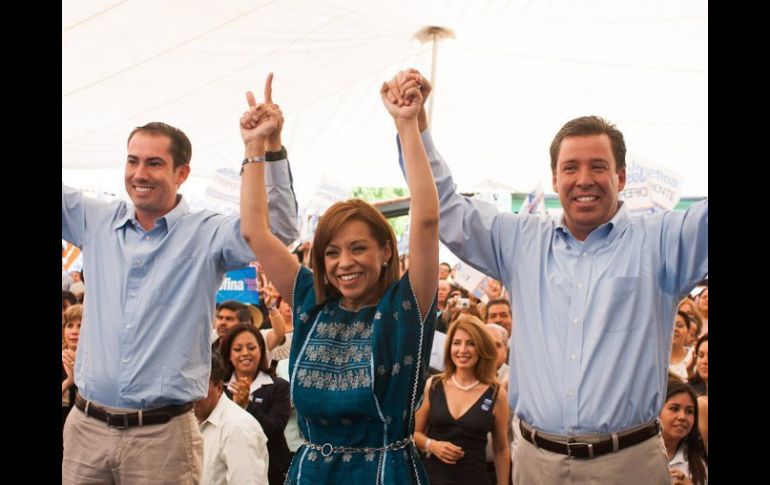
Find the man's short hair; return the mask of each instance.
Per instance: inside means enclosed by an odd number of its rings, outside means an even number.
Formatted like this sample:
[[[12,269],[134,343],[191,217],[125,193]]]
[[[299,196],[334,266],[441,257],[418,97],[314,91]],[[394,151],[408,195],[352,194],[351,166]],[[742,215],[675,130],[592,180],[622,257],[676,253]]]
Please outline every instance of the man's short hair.
[[[493,299],[489,301],[486,305],[487,313],[489,308],[494,305],[498,305],[503,304],[507,306],[510,314],[511,312],[511,306],[510,301],[506,298],[496,298],[498,299]]]
[[[238,301],[234,300],[229,300],[221,302],[217,306],[217,311],[223,308],[230,310],[236,313],[239,323],[253,324],[251,313],[246,305]]]
[[[626,165],[625,161],[626,149],[623,134],[619,131],[615,125],[600,117],[596,116],[584,116],[568,121],[559,131],[555,136],[550,147],[551,165],[552,173],[556,173],[557,161],[561,145],[564,138],[572,136],[584,136],[605,134],[609,137],[613,154],[615,160],[617,173],[625,169]]]
[[[190,163],[192,152],[191,143],[188,137],[182,130],[162,122],[150,122],[131,131],[128,140],[129,144],[132,137],[138,132],[146,133],[152,135],[159,136],[166,136],[171,140],[170,149],[170,153],[174,162],[174,169],[186,164]]]

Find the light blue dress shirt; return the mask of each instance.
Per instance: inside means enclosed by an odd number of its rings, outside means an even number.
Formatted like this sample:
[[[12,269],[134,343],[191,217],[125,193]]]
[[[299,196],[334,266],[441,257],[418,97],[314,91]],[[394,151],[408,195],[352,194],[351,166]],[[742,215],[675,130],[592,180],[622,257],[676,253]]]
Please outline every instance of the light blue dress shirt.
[[[62,237],[82,249],[83,269],[88,285],[75,368],[76,384],[81,395],[102,405],[136,409],[144,409],[198,400],[207,396],[211,346],[210,330],[215,308],[215,295],[226,271],[245,266],[256,258],[241,236],[239,216],[225,216],[208,211],[191,212],[181,194],[178,204],[157,221],[151,230],[145,231],[136,220],[134,206],[124,201],[108,202],[85,197],[79,191],[62,186]],[[271,221],[283,221],[276,235],[287,243],[297,237],[297,210],[287,160],[268,163]]]
[[[665,212],[642,218],[631,218],[623,204],[611,220],[599,226],[582,242],[574,238],[562,221],[549,216],[523,215],[500,212],[492,204],[458,195],[448,167],[434,146],[428,129],[421,134],[435,179],[440,201],[440,240],[464,262],[503,282],[511,294],[514,317],[510,350],[509,401],[518,416],[537,429],[559,435],[595,434],[621,431],[656,419],[664,403],[676,303],[708,272],[708,201],[698,202],[684,212]],[[403,172],[403,156],[399,145],[400,163]]]

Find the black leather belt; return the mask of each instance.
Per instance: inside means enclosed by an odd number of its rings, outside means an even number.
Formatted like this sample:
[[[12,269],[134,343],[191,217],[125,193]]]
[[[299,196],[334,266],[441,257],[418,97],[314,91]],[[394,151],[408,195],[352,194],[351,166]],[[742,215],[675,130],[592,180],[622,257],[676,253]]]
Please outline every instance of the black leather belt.
[[[100,405],[90,402],[85,399],[78,393],[75,399],[75,406],[86,414],[86,416],[97,419],[106,423],[109,427],[120,428],[126,428],[136,426],[151,425],[167,423],[172,418],[182,414],[190,410],[193,406],[192,402],[180,405],[173,405],[145,410],[124,413],[118,412],[110,412]]]
[[[593,458],[633,446],[657,435],[659,430],[658,421],[653,421],[646,426],[635,431],[616,433],[617,444],[611,434],[605,439],[590,443],[583,441],[578,441],[573,438],[566,438],[562,441],[557,441],[545,438],[540,435],[527,424],[520,420],[520,428],[523,438],[542,449],[576,458]]]

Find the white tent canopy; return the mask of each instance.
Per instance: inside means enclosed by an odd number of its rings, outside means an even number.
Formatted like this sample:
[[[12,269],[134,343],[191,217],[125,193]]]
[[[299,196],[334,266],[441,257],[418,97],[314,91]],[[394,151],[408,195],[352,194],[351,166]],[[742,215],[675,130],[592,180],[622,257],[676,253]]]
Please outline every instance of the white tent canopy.
[[[477,187],[487,180],[520,191],[551,187],[548,146],[562,123],[581,115],[596,114],[614,121],[625,134],[629,153],[672,170],[683,177],[682,196],[707,196],[707,3],[693,0],[574,0],[527,1],[351,0],[62,0],[62,178],[68,185],[125,196],[122,179],[126,139],[132,128],[150,121],[163,121],[182,128],[193,142],[192,176],[181,190],[191,198],[201,195],[219,167],[237,169],[244,152],[236,122],[246,107],[244,92],[251,88],[260,99],[266,73],[275,72],[273,92],[286,117],[283,140],[288,149],[300,204],[309,199],[317,182],[325,176],[352,186],[405,186],[396,162],[395,129],[379,99],[379,85],[401,69],[413,66],[429,77],[433,48],[413,38],[418,29],[432,24],[453,29],[456,38],[439,42],[432,126],[434,142],[449,163],[461,188]]]

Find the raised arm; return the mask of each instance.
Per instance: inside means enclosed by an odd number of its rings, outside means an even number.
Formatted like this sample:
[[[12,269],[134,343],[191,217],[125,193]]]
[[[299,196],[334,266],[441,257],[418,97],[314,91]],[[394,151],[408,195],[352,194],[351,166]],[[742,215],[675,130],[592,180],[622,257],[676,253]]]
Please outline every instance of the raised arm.
[[[435,298],[437,287],[438,263],[438,197],[425,150],[420,137],[417,117],[420,111],[423,99],[416,81],[410,78],[401,88],[406,102],[402,107],[393,102],[388,94],[390,86],[384,82],[381,89],[381,96],[386,107],[394,119],[404,150],[407,183],[411,194],[410,217],[409,253],[417,256],[410,261],[409,279],[422,315],[426,314]]]
[[[265,187],[265,166],[264,157],[266,140],[275,130],[283,118],[279,108],[273,104],[270,96],[265,104],[257,104],[252,92],[248,91],[246,95],[249,108],[242,116],[240,122],[240,129],[245,148],[245,159],[257,161],[250,163],[245,163],[243,167],[240,206],[242,235],[280,294],[285,295],[290,306],[293,285],[299,266],[283,242],[270,232],[267,195]],[[272,73],[266,81],[265,96],[272,92],[268,88],[272,81]]]
[[[428,158],[439,197],[440,209],[440,240],[456,255],[462,260],[483,273],[503,282],[508,281],[506,271],[501,265],[511,259],[502,257],[499,242],[501,235],[508,241],[513,241],[517,231],[515,227],[516,216],[512,214],[503,214],[492,204],[462,196],[458,193],[449,168],[434,146],[427,124],[427,116],[422,108],[418,117],[421,133],[421,138]],[[398,103],[404,102],[405,96],[399,97],[399,92],[405,92],[392,86],[403,86],[410,79],[417,79],[424,99],[431,91],[430,83],[415,70],[411,69],[399,73],[390,83],[393,100]],[[407,175],[404,159],[406,153],[403,141],[399,136],[399,162],[403,172]]]
[[[269,201],[269,219],[271,230],[286,246],[299,238],[298,219],[298,207],[292,184],[292,177],[289,164],[282,142],[281,134],[284,120],[282,116],[277,119],[276,129],[266,138],[265,147],[267,152],[279,153],[284,152],[282,158],[268,163],[266,168],[265,183]],[[272,85],[273,73],[270,73],[266,81],[264,91],[265,104],[273,105],[277,108],[272,99]]]

